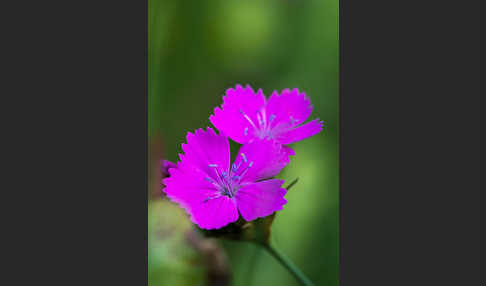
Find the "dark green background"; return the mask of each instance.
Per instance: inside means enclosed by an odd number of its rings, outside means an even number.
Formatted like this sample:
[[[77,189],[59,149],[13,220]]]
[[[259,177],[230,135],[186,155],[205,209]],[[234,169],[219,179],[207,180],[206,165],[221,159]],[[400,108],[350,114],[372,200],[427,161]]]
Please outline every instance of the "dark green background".
[[[293,144],[296,155],[279,177],[290,181],[297,177],[299,181],[286,196],[288,203],[277,215],[273,228],[273,242],[285,253],[318,285],[338,285],[338,120],[338,0],[306,1],[277,0],[269,1],[175,1],[149,0],[149,65],[148,70],[149,92],[149,134],[151,158],[164,157],[176,162],[187,132],[211,125],[208,119],[215,106],[220,105],[226,89],[238,83],[262,89],[267,96],[274,90],[297,87],[311,98],[314,109],[311,119],[319,117],[326,123],[323,132],[309,139]],[[222,242],[231,262],[234,275],[234,285],[297,285],[294,279],[272,258],[252,245],[239,242]],[[189,258],[195,253],[183,254],[172,250],[178,247],[149,236],[149,285],[202,285],[201,266]],[[150,183],[151,192],[157,192],[158,186],[156,160],[152,160]],[[163,210],[154,211],[154,199],[149,202],[149,226],[165,214]]]

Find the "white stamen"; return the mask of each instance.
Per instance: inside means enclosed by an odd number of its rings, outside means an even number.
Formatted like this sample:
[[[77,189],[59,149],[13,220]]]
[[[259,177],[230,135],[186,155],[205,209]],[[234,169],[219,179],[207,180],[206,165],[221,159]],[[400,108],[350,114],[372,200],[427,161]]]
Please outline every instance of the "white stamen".
[[[253,121],[252,122],[251,118],[247,117],[249,116],[247,115],[240,109],[239,111],[252,126],[254,129],[258,129],[255,125]]]
[[[259,113],[257,115],[258,122],[260,126],[261,127],[265,126],[264,125],[263,121]]]

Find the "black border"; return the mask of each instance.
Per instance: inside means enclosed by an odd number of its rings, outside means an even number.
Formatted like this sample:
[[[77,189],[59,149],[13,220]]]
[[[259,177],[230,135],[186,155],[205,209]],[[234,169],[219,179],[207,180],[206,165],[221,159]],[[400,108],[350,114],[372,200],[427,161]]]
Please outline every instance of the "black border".
[[[484,114],[484,104],[479,102],[485,93],[483,81],[478,81],[478,75],[485,73],[475,69],[484,53],[484,44],[478,44],[484,26],[477,23],[481,9],[462,4],[426,1],[410,2],[340,0],[340,234],[340,285],[480,285],[485,279],[479,267],[484,248],[484,235],[477,232],[483,232],[484,216],[476,212],[484,207],[484,200],[477,198],[484,188],[483,177],[473,180],[479,169],[474,163],[484,151],[484,140],[477,138],[478,130],[484,129],[477,117]]]
[[[11,88],[2,95],[9,94],[15,102],[1,105],[12,112],[10,120],[4,120],[13,132],[1,134],[3,138],[14,143],[4,149],[10,154],[4,178],[11,183],[9,187],[1,188],[14,198],[3,198],[2,202],[13,207],[5,216],[12,224],[2,226],[3,237],[11,238],[6,244],[8,251],[2,256],[8,264],[2,279],[13,279],[1,285],[32,284],[23,281],[33,279],[35,283],[54,285],[147,285],[147,162],[147,6],[147,0],[141,1],[103,1],[20,3],[19,7],[3,9],[10,18],[3,18],[8,22],[9,32],[4,42],[13,48],[3,54],[12,62],[1,65],[7,75],[3,85]]]

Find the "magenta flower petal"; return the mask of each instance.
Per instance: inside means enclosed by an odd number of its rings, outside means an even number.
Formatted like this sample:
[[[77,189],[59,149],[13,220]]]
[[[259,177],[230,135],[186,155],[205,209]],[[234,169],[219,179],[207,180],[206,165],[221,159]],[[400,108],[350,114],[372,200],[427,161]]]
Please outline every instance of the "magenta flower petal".
[[[168,169],[177,167],[177,164],[174,163],[170,161],[166,160],[162,160],[162,165],[164,169],[168,171]]]
[[[217,128],[235,141],[242,144],[246,143],[254,137],[255,128],[258,124],[258,113],[265,104],[266,100],[261,89],[256,92],[248,85],[244,88],[240,85],[236,85],[235,89],[231,88],[226,91],[226,94],[223,98],[223,103],[221,107],[216,107],[214,110],[214,115],[209,116],[210,122]]]
[[[238,176],[240,176],[242,182],[252,182],[275,176],[282,170],[289,161],[289,155],[294,154],[292,149],[283,147],[282,145],[272,140],[258,139],[243,145],[240,149],[235,161],[234,166],[238,167]]]
[[[214,114],[210,116],[210,120],[215,127],[232,139],[239,143],[244,144],[256,139],[269,139],[274,140],[282,144],[289,144],[281,142],[279,138],[284,138],[289,141],[287,137],[281,137],[282,134],[286,134],[305,122],[312,112],[313,108],[309,99],[304,92],[301,92],[296,88],[292,90],[284,89],[280,94],[275,90],[267,102],[261,90],[256,93],[248,85],[245,89],[238,85],[235,89],[229,89],[223,99],[223,103],[221,107],[215,107]],[[307,136],[293,136],[301,139],[289,140],[293,142],[309,137]],[[315,129],[312,128],[312,136]],[[308,126],[303,129],[309,128]]]
[[[298,89],[296,88],[291,91],[288,89],[284,89],[279,95],[275,90],[272,94],[268,101],[266,108],[266,113],[274,118],[272,122],[272,128],[282,124],[286,127],[291,126],[295,126],[304,122],[305,122],[312,112],[313,108],[309,99],[304,92],[300,93]]]
[[[203,172],[195,167],[190,165],[180,163],[178,168],[173,168],[169,169],[170,176],[162,180],[165,186],[164,191],[171,200],[177,203],[182,207],[193,217],[193,213],[192,210],[198,205],[202,203],[206,198],[215,196],[219,194],[218,190],[209,181],[205,179],[207,175]]]
[[[322,130],[323,126],[323,122],[318,119],[316,119],[305,124],[285,132],[279,135],[278,140],[280,142],[283,144],[289,144],[305,139],[314,135],[318,133]]]
[[[230,223],[234,222],[238,219],[239,215],[237,209],[235,200],[226,196],[220,196],[214,199],[210,199],[202,203],[195,205],[192,210],[192,214],[191,219],[195,223],[200,227],[206,229],[215,229],[223,227]]]
[[[170,161],[166,160],[161,160],[160,164],[161,172],[162,176],[167,176],[169,173],[168,169],[169,170],[171,168],[176,168],[177,166],[176,164]]]
[[[282,180],[271,179],[265,181],[249,184],[242,187],[236,194],[236,199],[239,210],[244,219],[248,221],[267,216],[278,210],[282,210],[283,206],[287,201],[284,197],[286,190],[280,186],[285,182]]]
[[[204,172],[215,180],[217,175],[214,170],[210,165],[216,165],[221,169],[227,170],[229,168],[230,160],[229,142],[223,134],[216,134],[213,129],[208,127],[206,132],[202,129],[196,130],[194,134],[188,132],[187,137],[186,135],[187,144],[182,144],[182,148],[185,153],[184,159],[182,161],[183,163],[193,165]]]
[[[287,146],[282,146],[282,151],[286,153],[287,156],[293,156],[295,155],[295,151],[291,148]]]
[[[189,213],[191,221],[202,228],[209,229],[219,228],[237,220],[238,214],[235,201],[225,196],[221,196],[219,190],[207,180],[204,173],[189,165],[181,164],[179,168],[174,168],[170,169],[170,177],[163,180],[166,187],[164,190],[169,198],[173,201],[177,203]]]
[[[201,228],[210,229],[219,228],[237,220],[238,216],[239,201],[241,201],[241,208],[245,213],[244,218],[258,217],[279,209],[287,202],[282,198],[285,194],[280,187],[283,181],[277,180],[266,180],[278,174],[283,167],[289,162],[289,155],[293,154],[293,150],[271,140],[255,140],[247,144],[243,145],[234,164],[229,166],[229,144],[226,136],[217,134],[209,127],[207,131],[197,130],[194,134],[188,133],[187,144],[183,144],[184,154],[179,154],[180,160],[175,167],[169,168],[169,176],[162,181],[165,186],[164,191],[169,199],[179,204],[191,216],[191,220]],[[253,201],[248,199],[253,195]]]

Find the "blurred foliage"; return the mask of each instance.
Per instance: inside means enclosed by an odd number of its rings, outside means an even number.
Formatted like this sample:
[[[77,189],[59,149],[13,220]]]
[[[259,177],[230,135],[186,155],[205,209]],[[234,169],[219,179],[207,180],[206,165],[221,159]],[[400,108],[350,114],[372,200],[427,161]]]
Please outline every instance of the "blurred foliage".
[[[158,160],[163,157],[176,162],[187,132],[210,125],[208,118],[214,108],[222,103],[222,96],[227,88],[239,83],[262,89],[267,96],[274,90],[297,87],[311,98],[314,108],[311,118],[321,118],[325,123],[325,130],[320,134],[293,145],[296,155],[279,176],[289,182],[298,177],[299,181],[286,196],[288,202],[275,218],[272,230],[273,243],[300,267],[316,285],[338,285],[338,183],[339,179],[338,148],[338,65],[338,0],[270,0],[266,1],[242,0],[187,1],[183,0],[149,0],[149,64],[148,68],[149,92],[150,194],[160,194],[160,182]],[[151,233],[149,239],[149,285],[204,285],[204,269],[201,251],[187,249],[185,242],[157,242]],[[292,276],[263,250],[253,244],[231,241],[223,241],[233,273],[233,285],[264,285],[270,283],[281,285],[297,285]],[[167,207],[153,206],[166,200],[150,200],[149,226],[159,219],[159,223],[185,225],[179,220],[188,222],[187,217],[177,206]],[[232,154],[236,153],[239,145],[231,142]],[[172,212],[180,213],[180,217],[172,217]],[[166,255],[172,251],[177,259]]]
[[[204,237],[192,224],[182,209],[165,199],[159,199],[150,201],[148,213],[148,232],[149,236],[148,247],[148,275],[150,280],[149,285],[202,285],[225,286],[230,285],[232,276],[230,263],[224,250],[217,240]]]
[[[148,231],[149,235],[148,248],[149,253],[148,262],[149,276],[151,281],[151,285],[196,285],[196,282],[204,279],[204,270],[202,258],[189,244],[185,238],[185,233],[192,228],[189,222],[185,216],[183,210],[165,200],[159,200],[156,202],[152,202],[149,206],[149,219]]]

